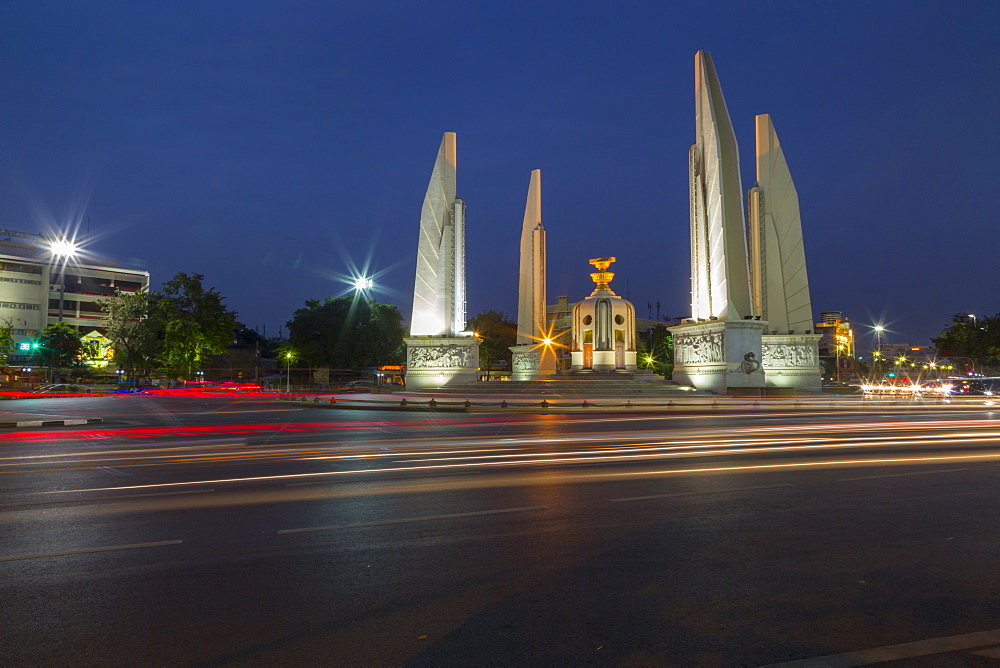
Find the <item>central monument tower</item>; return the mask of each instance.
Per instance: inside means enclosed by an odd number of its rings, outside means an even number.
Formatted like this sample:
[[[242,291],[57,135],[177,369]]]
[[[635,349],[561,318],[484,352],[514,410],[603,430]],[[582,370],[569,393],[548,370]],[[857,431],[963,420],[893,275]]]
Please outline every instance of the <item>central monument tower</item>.
[[[611,290],[609,285],[615,274],[606,270],[616,260],[615,256],[589,260],[597,271],[590,275],[596,286],[591,295],[574,306],[572,317],[572,334],[573,338],[571,356],[572,369],[573,373],[590,372],[634,372],[636,368],[636,343],[635,312],[633,304],[617,295]]]

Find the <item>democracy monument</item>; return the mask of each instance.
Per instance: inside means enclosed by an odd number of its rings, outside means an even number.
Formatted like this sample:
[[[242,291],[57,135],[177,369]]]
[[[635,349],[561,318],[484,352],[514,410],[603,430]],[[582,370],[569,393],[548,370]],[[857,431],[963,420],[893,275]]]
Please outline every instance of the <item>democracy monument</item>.
[[[797,193],[769,114],[756,116],[756,182],[743,197],[737,141],[710,53],[699,51],[695,56],[695,141],[689,152],[691,280],[691,315],[669,329],[674,341],[674,382],[698,390],[723,394],[762,394],[770,388],[803,392],[822,391],[818,347],[821,336],[812,332],[812,314]],[[465,204],[456,194],[456,138],[453,132],[444,133],[421,212],[410,336],[407,339],[407,390],[454,388],[478,382],[479,339],[465,329]],[[512,380],[519,381],[628,377],[636,370],[635,307],[610,290],[612,257],[594,259],[595,292],[574,306],[570,372],[557,372],[550,325],[546,320],[546,233],[541,221],[541,170],[531,172],[520,238],[517,338],[512,354]]]

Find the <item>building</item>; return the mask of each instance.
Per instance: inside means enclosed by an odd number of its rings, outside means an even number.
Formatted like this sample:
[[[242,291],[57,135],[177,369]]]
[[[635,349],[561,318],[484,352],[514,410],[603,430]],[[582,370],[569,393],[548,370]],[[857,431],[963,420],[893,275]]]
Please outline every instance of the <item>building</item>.
[[[117,263],[108,260],[70,259],[63,270],[64,260],[53,254],[51,246],[53,240],[41,235],[5,229],[0,231],[0,324],[11,324],[14,347],[8,357],[8,365],[22,366],[36,362],[37,350],[32,347],[40,331],[61,320],[79,331],[94,366],[106,366],[111,356],[111,343],[105,336],[104,315],[97,301],[114,297],[116,289],[130,293],[149,286],[149,272],[121,268]]]
[[[819,344],[819,355],[826,357],[845,357],[853,359],[855,352],[854,335],[849,319],[843,316],[842,312],[833,311],[821,312],[821,321],[815,324],[816,333],[822,335]]]
[[[855,369],[855,349],[854,332],[848,319],[841,312],[829,311],[821,313],[821,322],[816,323],[815,332],[821,335],[819,342],[819,356],[833,359],[833,376],[839,380],[844,380],[853,376]]]

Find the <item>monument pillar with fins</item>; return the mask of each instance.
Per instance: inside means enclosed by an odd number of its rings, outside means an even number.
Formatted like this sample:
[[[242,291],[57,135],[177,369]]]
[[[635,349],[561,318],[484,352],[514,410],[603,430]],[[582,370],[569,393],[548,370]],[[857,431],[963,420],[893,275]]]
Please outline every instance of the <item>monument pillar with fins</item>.
[[[512,381],[538,380],[553,376],[556,372],[555,342],[551,338],[546,316],[546,233],[541,221],[541,170],[535,170],[531,173],[520,239],[519,294],[516,345],[511,347],[512,355]]]
[[[811,302],[797,193],[770,115],[756,116],[756,135],[757,181],[748,193],[751,289],[754,310],[768,325],[762,337],[762,360],[767,388],[782,388],[806,392],[822,392],[822,371],[819,361],[818,347],[821,336],[813,333]]]
[[[697,389],[721,393],[760,393],[766,383],[762,363],[762,335],[767,326],[752,309],[748,256],[737,143],[712,59],[707,52],[699,51],[695,56],[696,140],[689,153],[691,257],[691,316],[680,325],[669,328],[674,340],[674,381]]]
[[[410,336],[404,339],[407,350],[406,390],[432,389],[474,382],[479,379],[479,346],[482,341],[466,330],[465,229],[465,203],[456,195],[456,133],[445,131],[424,200],[421,213]]]

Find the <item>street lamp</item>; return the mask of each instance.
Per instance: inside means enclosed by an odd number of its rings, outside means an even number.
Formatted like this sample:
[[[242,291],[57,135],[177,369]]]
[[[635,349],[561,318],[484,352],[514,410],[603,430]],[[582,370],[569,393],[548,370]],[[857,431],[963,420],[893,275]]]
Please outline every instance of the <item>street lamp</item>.
[[[66,266],[69,261],[77,255],[79,248],[75,243],[65,238],[50,242],[49,251],[55,257],[61,259],[60,275],[61,273],[58,318],[58,322],[63,322],[64,316],[64,305],[65,283]]]
[[[360,276],[355,279],[354,285],[354,289],[359,292],[363,292],[369,290],[373,287],[373,280],[368,277]]]
[[[290,394],[290,364],[293,357],[293,352],[289,351],[285,353],[286,361],[286,394]]]

